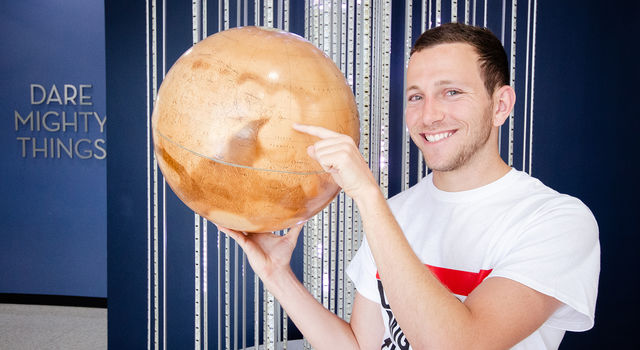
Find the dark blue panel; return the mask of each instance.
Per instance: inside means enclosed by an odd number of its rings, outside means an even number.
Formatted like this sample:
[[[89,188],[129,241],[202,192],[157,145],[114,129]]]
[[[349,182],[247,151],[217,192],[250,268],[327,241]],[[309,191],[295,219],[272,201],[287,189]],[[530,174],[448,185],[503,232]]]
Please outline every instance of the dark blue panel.
[[[108,338],[110,349],[146,349],[147,309],[147,262],[146,255],[147,247],[146,146],[146,128],[145,25],[145,4],[141,1],[105,1],[106,27],[107,110],[110,116],[110,154],[107,164],[107,185],[109,190],[107,195],[108,265],[109,334]]]
[[[631,54],[640,36],[640,30],[633,20],[624,18],[640,12],[640,5],[633,1],[610,2],[576,1],[562,2],[544,1],[539,3],[537,49],[533,173],[555,189],[581,198],[592,210],[599,224],[602,253],[602,266],[598,301],[596,309],[596,327],[587,333],[568,333],[563,342],[562,349],[624,349],[639,348],[640,341],[636,334],[635,318],[640,312],[640,304],[634,294],[640,286],[638,248],[640,243],[637,195],[640,191],[638,183],[634,178],[639,169],[637,151],[640,147],[636,133],[640,125],[636,106],[636,84],[640,75],[635,56]]]

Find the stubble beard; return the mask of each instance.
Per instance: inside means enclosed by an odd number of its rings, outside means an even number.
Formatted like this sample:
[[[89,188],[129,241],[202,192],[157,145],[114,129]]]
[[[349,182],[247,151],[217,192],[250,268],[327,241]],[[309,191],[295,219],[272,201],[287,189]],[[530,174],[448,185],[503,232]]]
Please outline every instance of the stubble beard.
[[[457,170],[468,164],[470,160],[474,157],[480,148],[486,145],[490,137],[492,128],[491,123],[491,109],[488,109],[483,116],[483,122],[480,128],[476,129],[472,136],[470,141],[462,145],[456,152],[456,153],[440,164],[434,164],[424,155],[425,162],[430,170],[442,172],[448,172]]]

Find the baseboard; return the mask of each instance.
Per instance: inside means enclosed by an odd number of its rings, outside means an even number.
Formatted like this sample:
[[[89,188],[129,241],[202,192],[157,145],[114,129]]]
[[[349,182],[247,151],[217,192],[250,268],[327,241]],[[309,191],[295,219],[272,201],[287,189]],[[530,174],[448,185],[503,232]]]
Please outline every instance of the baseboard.
[[[107,308],[107,298],[74,296],[56,295],[22,294],[9,293],[0,293],[0,303],[13,304],[51,305],[56,306],[73,306],[82,307]]]

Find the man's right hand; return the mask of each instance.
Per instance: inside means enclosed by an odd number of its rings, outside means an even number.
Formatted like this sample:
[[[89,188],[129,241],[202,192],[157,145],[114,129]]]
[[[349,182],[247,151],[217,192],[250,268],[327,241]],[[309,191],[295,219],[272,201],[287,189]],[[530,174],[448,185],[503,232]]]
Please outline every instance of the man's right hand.
[[[225,233],[235,240],[241,247],[247,256],[249,262],[254,272],[267,284],[273,274],[282,273],[289,270],[292,253],[296,245],[299,234],[304,224],[299,224],[289,229],[286,235],[279,236],[269,232],[265,233],[245,233],[218,226],[219,230]]]

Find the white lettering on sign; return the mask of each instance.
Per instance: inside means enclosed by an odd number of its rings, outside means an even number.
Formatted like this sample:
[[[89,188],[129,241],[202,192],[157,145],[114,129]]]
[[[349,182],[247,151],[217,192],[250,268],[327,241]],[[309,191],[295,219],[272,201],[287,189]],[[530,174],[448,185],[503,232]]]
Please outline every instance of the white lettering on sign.
[[[32,83],[29,87],[31,110],[27,111],[14,110],[14,130],[18,133],[16,140],[19,145],[21,158],[35,158],[58,159],[62,158],[79,159],[105,159],[107,154],[105,141],[104,137],[92,138],[88,135],[104,134],[107,117],[83,106],[93,106],[91,92],[93,84],[54,84],[48,85]],[[69,133],[82,134],[74,137]]]

